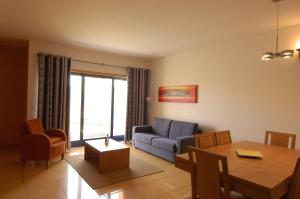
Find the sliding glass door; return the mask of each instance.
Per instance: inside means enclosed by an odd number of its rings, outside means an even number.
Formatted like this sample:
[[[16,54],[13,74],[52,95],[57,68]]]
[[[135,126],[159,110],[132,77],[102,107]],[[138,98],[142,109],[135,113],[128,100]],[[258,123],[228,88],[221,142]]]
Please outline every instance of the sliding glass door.
[[[70,124],[70,134],[72,146],[77,146],[82,144],[84,140],[94,139],[104,137],[108,135],[115,138],[123,139],[125,132],[127,101],[127,83],[126,79],[111,78],[76,74],[72,74],[71,77]]]
[[[77,142],[81,140],[81,112],[82,96],[81,98],[82,92],[82,76],[75,75],[71,75],[71,81],[70,108],[70,138],[72,142]]]
[[[112,85],[112,79],[101,78],[95,77],[84,77],[85,84],[84,89],[84,112],[83,139],[90,139],[94,138],[105,137],[107,134],[110,135],[111,125],[111,107]]]
[[[116,79],[114,82],[114,95],[113,120],[114,127],[112,132],[114,137],[119,137],[123,135],[124,137],[126,126],[126,122],[127,102],[127,81],[125,80]]]

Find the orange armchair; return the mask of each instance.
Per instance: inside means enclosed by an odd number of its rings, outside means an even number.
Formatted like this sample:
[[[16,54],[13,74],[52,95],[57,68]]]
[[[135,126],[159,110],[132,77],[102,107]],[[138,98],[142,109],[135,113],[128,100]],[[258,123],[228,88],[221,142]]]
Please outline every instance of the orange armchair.
[[[46,161],[46,169],[48,168],[49,160],[57,156],[61,155],[61,159],[63,160],[65,151],[66,143],[67,139],[65,134],[62,130],[58,129],[52,129],[44,130],[41,121],[38,119],[34,119],[30,120],[26,120],[23,125],[24,130],[24,134],[22,135],[21,142],[21,159],[24,166],[27,161]]]

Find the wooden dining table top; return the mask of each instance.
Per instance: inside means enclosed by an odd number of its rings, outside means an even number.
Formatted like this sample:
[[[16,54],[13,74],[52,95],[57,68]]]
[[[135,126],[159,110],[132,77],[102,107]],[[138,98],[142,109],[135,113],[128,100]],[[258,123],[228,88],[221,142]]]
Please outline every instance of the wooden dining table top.
[[[259,186],[261,189],[270,190],[275,188],[288,181],[292,175],[298,157],[300,157],[300,152],[299,150],[284,148],[285,147],[274,146],[248,141],[241,141],[230,144],[209,148],[204,150],[214,153],[227,156],[228,160],[228,164],[230,177],[236,181],[240,181],[244,183],[249,183],[255,186]],[[261,159],[245,158],[239,157],[236,153],[237,148],[238,149],[255,150],[260,152],[264,157]],[[188,153],[184,154],[178,155],[177,159],[184,161],[188,161]]]

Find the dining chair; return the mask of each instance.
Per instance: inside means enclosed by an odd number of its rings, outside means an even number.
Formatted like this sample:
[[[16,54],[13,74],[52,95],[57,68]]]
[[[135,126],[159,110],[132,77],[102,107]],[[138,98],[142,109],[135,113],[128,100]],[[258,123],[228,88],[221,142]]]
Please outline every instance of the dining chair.
[[[216,137],[214,132],[212,133],[206,133],[198,134],[194,135],[195,145],[197,148],[204,149],[209,148],[215,146],[217,146]]]
[[[291,183],[289,189],[288,196],[287,194],[287,199],[299,199],[300,197],[300,158],[298,158],[294,171]]]
[[[229,130],[225,130],[227,131],[220,131],[215,133],[217,144],[218,145],[223,145],[232,143],[231,135]]]
[[[188,153],[189,157],[189,161],[192,168],[191,176],[192,182],[192,199],[200,198],[201,199],[240,199],[245,198],[237,193],[231,193],[230,188],[230,181],[228,169],[227,157],[220,155],[211,153],[195,147],[189,147]]]
[[[286,133],[274,132],[270,131],[266,131],[265,136],[265,144],[269,144],[270,141],[270,145],[274,145],[284,147],[289,148],[289,143],[291,138],[291,144],[290,148],[295,150],[296,136],[295,134]],[[269,137],[271,137],[270,140],[269,142]]]

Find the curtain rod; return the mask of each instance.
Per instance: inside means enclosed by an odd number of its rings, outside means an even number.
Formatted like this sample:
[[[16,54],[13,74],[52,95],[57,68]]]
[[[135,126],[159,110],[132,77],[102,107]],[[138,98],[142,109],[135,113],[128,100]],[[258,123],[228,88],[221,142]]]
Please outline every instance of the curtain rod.
[[[113,65],[102,63],[92,62],[83,60],[73,59],[71,60],[74,61],[85,63],[93,64],[98,65],[111,67],[118,68],[128,69],[129,68],[125,66]]]

